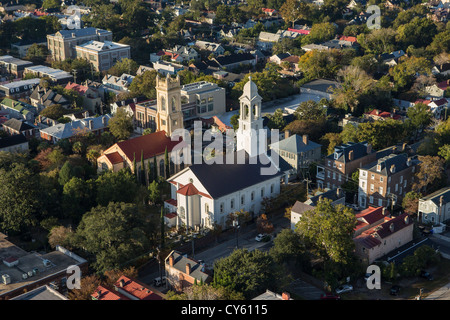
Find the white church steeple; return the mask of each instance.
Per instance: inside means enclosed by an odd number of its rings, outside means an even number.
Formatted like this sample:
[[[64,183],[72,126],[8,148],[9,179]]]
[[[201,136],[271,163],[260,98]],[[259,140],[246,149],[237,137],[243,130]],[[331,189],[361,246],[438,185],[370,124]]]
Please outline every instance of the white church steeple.
[[[236,135],[237,137],[237,150],[245,150],[251,158],[265,152],[265,150],[260,150],[259,144],[260,144],[259,138],[261,129],[263,129],[263,120],[261,116],[261,106],[262,98],[258,93],[258,89],[255,83],[254,83],[249,76],[249,80],[244,87],[242,96],[239,98],[240,102],[240,108],[239,127]]]

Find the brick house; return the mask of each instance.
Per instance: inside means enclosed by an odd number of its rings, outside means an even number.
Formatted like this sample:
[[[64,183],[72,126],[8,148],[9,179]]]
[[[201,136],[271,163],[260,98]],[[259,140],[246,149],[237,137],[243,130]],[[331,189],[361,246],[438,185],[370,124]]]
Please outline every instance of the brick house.
[[[402,200],[406,193],[411,190],[414,175],[420,162],[417,158],[408,157],[406,153],[400,154],[391,154],[380,159],[364,167],[359,169],[359,177],[358,200],[360,208],[366,208],[367,205],[390,206],[392,198],[398,202]]]
[[[345,144],[335,147],[334,153],[331,154],[325,157],[323,164],[317,166],[317,178],[318,188],[323,189],[334,189],[339,186],[340,186],[350,178],[352,173],[359,168],[376,160],[376,151],[373,150],[371,145],[367,142],[361,142],[357,143],[349,142]]]
[[[165,266],[167,281],[168,285],[172,288],[177,291],[182,291],[186,288],[191,287],[197,280],[197,283],[208,283],[212,281],[212,277],[206,272],[204,265],[197,261],[175,250],[174,250],[165,258]]]

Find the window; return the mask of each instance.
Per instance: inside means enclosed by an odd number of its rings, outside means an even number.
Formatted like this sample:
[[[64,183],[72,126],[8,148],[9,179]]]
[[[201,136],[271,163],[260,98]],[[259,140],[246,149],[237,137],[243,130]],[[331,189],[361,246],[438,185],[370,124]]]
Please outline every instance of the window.
[[[263,187],[261,190],[261,197],[265,197],[264,196],[265,191]]]
[[[374,184],[370,184],[370,191],[374,191]]]
[[[338,174],[338,181],[341,182],[341,174]]]
[[[337,173],[333,172],[333,179],[336,179],[336,174]]]
[[[241,205],[244,205],[245,203],[245,195],[242,195],[241,198]]]
[[[251,201],[254,201],[254,192],[252,192],[251,195]]]
[[[330,171],[327,171],[327,177],[330,178],[331,176],[331,175]]]
[[[369,203],[373,204],[374,199],[373,196],[370,196],[369,199]]]
[[[379,194],[382,195],[383,195],[383,190],[384,192],[383,187],[379,187]]]
[[[382,181],[383,183],[384,179],[381,175],[380,180],[381,183]]]
[[[175,97],[172,97],[172,112],[175,112],[176,110],[176,101]]]
[[[209,211],[209,206],[206,202],[205,207],[205,213],[208,213]]]
[[[162,111],[166,111],[166,101],[164,96],[161,96],[161,109]]]
[[[220,213],[224,213],[224,203],[221,203],[220,206]]]
[[[398,189],[398,184],[395,184],[395,190],[397,193]]]
[[[373,174],[371,174],[371,179],[374,180],[375,179],[375,175]]]
[[[230,208],[233,209],[234,209],[234,199],[231,199],[230,204]]]
[[[180,207],[180,217],[181,219],[185,219],[185,211],[184,207]]]
[[[403,176],[400,176],[400,184],[403,183]]]
[[[272,183],[271,187],[270,191],[271,189],[271,193],[274,193],[274,186]]]

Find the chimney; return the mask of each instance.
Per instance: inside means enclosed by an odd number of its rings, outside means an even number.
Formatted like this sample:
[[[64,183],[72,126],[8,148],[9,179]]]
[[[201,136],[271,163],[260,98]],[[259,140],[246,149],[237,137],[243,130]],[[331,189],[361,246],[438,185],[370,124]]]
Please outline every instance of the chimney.
[[[106,116],[103,116],[102,118],[102,122],[103,126],[106,126],[107,125]]]
[[[383,206],[382,211],[383,216],[386,216],[387,212],[386,208],[384,207]]]
[[[282,295],[282,300],[290,300],[290,294],[287,292],[283,292]]]
[[[351,150],[348,155],[350,161],[354,160],[354,152],[355,151]]]
[[[394,230],[394,225],[392,222],[389,227],[389,229],[393,234]]]
[[[407,143],[403,143],[402,146],[402,151],[406,151]]]
[[[85,118],[89,117],[89,113],[90,112],[87,111],[83,112],[84,119]]]
[[[371,144],[367,144],[367,154],[373,153],[372,152],[372,145]]]
[[[395,165],[391,165],[390,170],[391,173],[394,173],[395,171]]]
[[[173,267],[174,262],[174,258],[172,254],[169,258],[169,266]]]
[[[336,193],[337,197],[339,198],[341,194],[341,189],[342,188],[338,187]]]
[[[306,146],[308,143],[308,135],[304,134],[303,137],[303,142]]]
[[[290,131],[289,130],[285,130],[285,139],[289,137],[290,135]]]
[[[189,275],[190,275],[191,271],[191,265],[188,263],[186,263],[186,274]]]
[[[443,201],[444,199],[442,194],[440,197],[440,204],[441,208],[443,205]]]
[[[119,283],[119,286],[123,288],[125,284],[125,283],[124,279],[121,279]]]
[[[91,131],[93,128],[93,120],[88,120],[88,126]]]

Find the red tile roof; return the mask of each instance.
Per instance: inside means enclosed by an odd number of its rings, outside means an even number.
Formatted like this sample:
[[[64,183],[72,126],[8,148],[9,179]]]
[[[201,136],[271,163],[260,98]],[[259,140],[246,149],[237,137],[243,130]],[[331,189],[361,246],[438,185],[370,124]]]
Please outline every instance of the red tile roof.
[[[199,192],[192,183],[190,183],[186,185],[177,190],[177,194],[178,193],[182,195],[187,196],[195,195],[199,194]]]
[[[169,219],[175,218],[177,215],[177,213],[175,212],[169,212],[171,213],[166,213],[165,216],[166,217]]]
[[[310,33],[310,30],[298,29],[288,28],[288,31],[294,32],[302,34],[307,35]]]
[[[91,294],[91,297],[96,300],[125,300],[115,293],[107,289],[102,286],[98,286],[94,293]]]
[[[165,201],[167,203],[171,205],[176,207],[177,205],[177,200],[173,199],[169,199]]]
[[[114,165],[115,164],[123,162],[124,160],[121,155],[117,152],[112,152],[114,153],[106,154],[105,153],[106,158],[110,161],[110,163]]]
[[[83,95],[84,95],[89,88],[85,86],[80,85],[75,83],[70,82],[66,85],[65,89],[68,90],[75,90],[78,94]]]
[[[396,120],[402,119],[401,118],[401,116],[397,114],[385,111],[377,110],[379,109],[375,109],[371,111],[366,113],[366,114],[371,115],[377,116],[385,118],[392,118]]]
[[[182,139],[176,141],[172,141],[170,137],[167,137],[165,131],[159,131],[153,133],[135,138],[130,139],[117,143],[117,145],[124,153],[129,160],[132,161],[136,155],[136,161],[139,161],[141,158],[141,152],[143,152],[144,160],[154,157],[154,156],[164,154],[167,146],[168,152],[171,152],[174,147],[179,144]]]
[[[116,289],[121,289],[140,300],[162,300],[162,298],[151,290],[150,288],[143,284],[126,276],[122,275],[115,284]]]
[[[357,38],[356,37],[348,36],[342,36],[338,39],[341,40],[348,41],[353,43],[356,42],[357,42]]]

